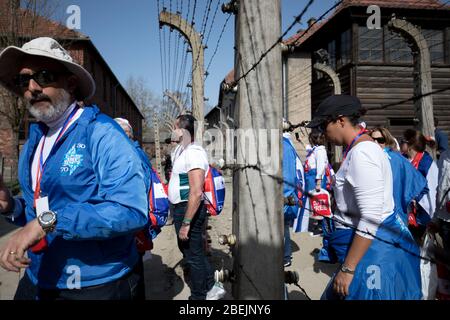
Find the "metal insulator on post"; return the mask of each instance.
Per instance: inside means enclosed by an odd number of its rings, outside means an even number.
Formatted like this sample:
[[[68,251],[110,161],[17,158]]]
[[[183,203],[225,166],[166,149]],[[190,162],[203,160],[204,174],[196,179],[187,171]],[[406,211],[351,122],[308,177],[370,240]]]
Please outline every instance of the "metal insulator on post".
[[[228,3],[224,3],[221,8],[223,13],[236,14],[238,13],[238,5],[236,0],[233,0]]]
[[[233,234],[229,234],[231,235],[223,235],[219,236],[219,237],[218,241],[220,245],[226,245],[233,246],[236,244],[237,240],[236,236]]]
[[[235,280],[235,276],[233,271],[231,270],[226,269],[222,269],[220,270],[216,270],[214,274],[214,278],[215,282],[219,282],[223,283],[228,282],[234,282]]]

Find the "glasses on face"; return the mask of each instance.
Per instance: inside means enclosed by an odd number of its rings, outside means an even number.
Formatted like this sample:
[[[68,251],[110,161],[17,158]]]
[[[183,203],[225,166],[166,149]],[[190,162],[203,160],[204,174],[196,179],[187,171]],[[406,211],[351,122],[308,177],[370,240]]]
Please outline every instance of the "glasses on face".
[[[29,83],[32,78],[39,86],[44,87],[48,86],[51,84],[56,82],[59,75],[64,74],[60,72],[54,72],[46,70],[42,70],[32,74],[20,74],[16,76],[15,81],[17,86],[23,89],[25,89],[29,87]]]
[[[385,144],[386,140],[384,137],[372,137],[372,139],[374,139],[377,143],[381,144]]]

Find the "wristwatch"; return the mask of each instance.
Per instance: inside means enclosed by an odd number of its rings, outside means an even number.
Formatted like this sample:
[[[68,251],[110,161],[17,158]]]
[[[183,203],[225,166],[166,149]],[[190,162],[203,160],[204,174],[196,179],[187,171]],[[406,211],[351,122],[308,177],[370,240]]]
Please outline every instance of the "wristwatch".
[[[45,233],[49,233],[54,231],[56,224],[56,213],[52,211],[43,211],[38,217],[38,222],[41,226]]]
[[[340,268],[340,271],[344,273],[352,274],[352,276],[355,272],[355,270],[353,270],[348,267],[344,264],[342,264]]]

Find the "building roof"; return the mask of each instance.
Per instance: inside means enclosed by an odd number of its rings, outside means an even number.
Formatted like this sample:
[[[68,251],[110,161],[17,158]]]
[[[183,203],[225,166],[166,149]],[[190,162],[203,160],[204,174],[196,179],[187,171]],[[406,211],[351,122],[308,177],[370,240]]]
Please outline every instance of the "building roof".
[[[13,17],[16,16],[18,22],[15,32],[17,32],[17,36],[24,37],[33,37],[33,38],[45,36],[50,36],[54,38],[77,39],[87,39],[87,36],[74,30],[70,29],[58,22],[49,19],[39,14],[39,10],[34,11],[22,8],[14,9],[15,5],[10,3],[10,0],[0,0],[0,32],[4,33],[5,32],[11,31],[11,29],[7,30],[6,26],[12,26]],[[13,13],[17,10],[17,14]]]
[[[325,19],[321,22],[314,24],[306,33],[306,30],[299,30],[298,33],[284,41],[284,44],[294,46],[299,46],[303,43],[324,26],[342,11],[347,8],[352,7],[367,7],[371,5],[377,5],[381,8],[397,8],[406,9],[429,10],[450,10],[450,5],[439,0],[343,0],[342,4],[336,8],[336,9],[330,17]]]
[[[381,7],[406,8],[419,9],[439,9],[445,7],[444,3],[438,0],[344,0],[342,6],[364,6],[377,5]]]
[[[235,79],[235,73],[233,68],[226,76],[223,81],[225,84],[230,85],[233,83],[234,83]]]
[[[116,81],[123,90],[126,96],[131,100],[141,117],[145,120],[145,116],[135,103],[127,91],[122,85],[101,54],[92,42],[89,37],[77,31],[70,29],[58,22],[53,21],[34,12],[25,9],[19,8],[17,17],[21,24],[17,27],[18,36],[25,38],[51,37],[59,41],[69,40],[73,43],[80,41],[86,43],[100,57],[106,68],[111,74],[113,79]],[[12,16],[11,9],[9,5],[9,0],[0,0],[0,34],[4,32],[9,32],[3,27],[10,25]]]

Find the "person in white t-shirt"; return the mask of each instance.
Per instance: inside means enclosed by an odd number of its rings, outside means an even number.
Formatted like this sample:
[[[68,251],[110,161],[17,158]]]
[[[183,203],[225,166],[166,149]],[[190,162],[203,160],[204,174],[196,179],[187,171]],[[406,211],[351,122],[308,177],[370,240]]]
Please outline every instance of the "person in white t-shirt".
[[[342,164],[336,175],[333,188],[337,207],[334,213],[336,228],[330,236],[329,244],[342,264],[330,282],[322,297],[324,299],[370,300],[381,299],[391,299],[396,300],[421,298],[420,261],[418,257],[419,250],[406,226],[400,217],[398,212],[394,211],[392,171],[388,158],[382,150],[359,124],[363,112],[359,98],[345,95],[336,95],[326,99],[319,106],[313,119],[307,127],[318,128],[325,133],[328,141],[336,145],[347,145]]]
[[[169,183],[168,195],[173,215],[175,229],[178,236],[178,246],[184,257],[188,268],[192,285],[190,300],[204,300],[217,295],[217,288],[214,284],[213,271],[209,263],[204,250],[203,232],[207,217],[207,212],[203,200],[203,190],[205,178],[209,168],[207,155],[202,146],[194,142],[194,128],[196,120],[192,115],[182,115],[177,118],[172,136],[172,141],[178,141],[178,145],[172,153],[172,171]]]

